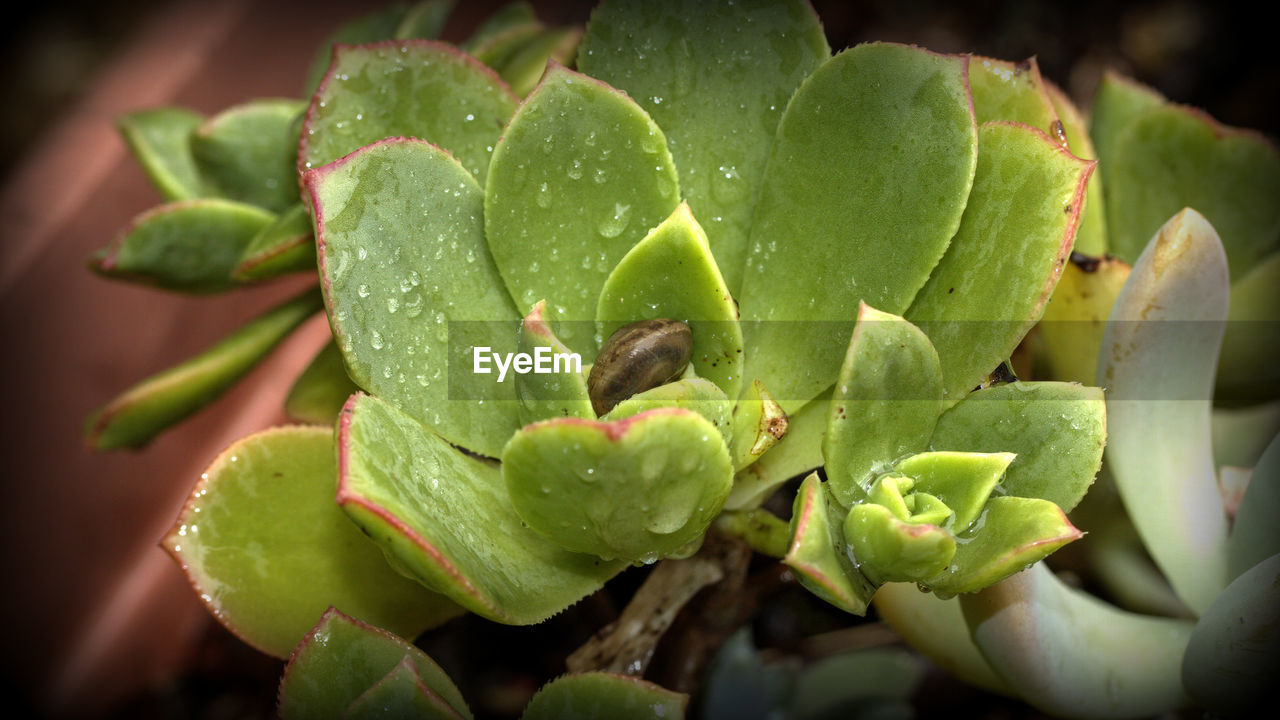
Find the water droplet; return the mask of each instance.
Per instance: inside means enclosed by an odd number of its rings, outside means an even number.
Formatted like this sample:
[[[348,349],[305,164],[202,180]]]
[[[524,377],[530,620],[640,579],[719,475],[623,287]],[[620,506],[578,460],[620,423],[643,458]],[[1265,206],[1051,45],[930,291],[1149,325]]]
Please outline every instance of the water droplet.
[[[624,231],[629,223],[631,206],[616,202],[613,215],[602,220],[598,226],[598,230],[601,235],[606,238],[611,238],[616,237]],[[584,258],[587,262],[583,267],[589,267],[589,260]]]

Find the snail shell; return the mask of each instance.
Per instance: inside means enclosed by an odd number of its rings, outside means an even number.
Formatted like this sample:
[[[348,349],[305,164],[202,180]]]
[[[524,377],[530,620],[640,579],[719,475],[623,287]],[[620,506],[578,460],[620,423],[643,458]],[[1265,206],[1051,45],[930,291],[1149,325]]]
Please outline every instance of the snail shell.
[[[670,319],[652,319],[631,323],[616,330],[602,346],[587,380],[588,393],[593,407],[598,416],[606,413],[622,401],[634,395],[670,382],[684,371],[690,361],[692,350],[692,338],[690,329],[685,323]]]

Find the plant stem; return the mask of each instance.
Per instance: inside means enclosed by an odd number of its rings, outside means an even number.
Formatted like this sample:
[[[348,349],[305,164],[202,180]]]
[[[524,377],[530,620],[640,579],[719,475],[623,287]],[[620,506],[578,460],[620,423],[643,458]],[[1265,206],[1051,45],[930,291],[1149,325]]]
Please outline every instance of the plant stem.
[[[745,511],[729,511],[722,513],[716,522],[717,528],[727,534],[740,538],[754,551],[772,557],[780,559],[786,555],[790,540],[789,524],[763,508]]]

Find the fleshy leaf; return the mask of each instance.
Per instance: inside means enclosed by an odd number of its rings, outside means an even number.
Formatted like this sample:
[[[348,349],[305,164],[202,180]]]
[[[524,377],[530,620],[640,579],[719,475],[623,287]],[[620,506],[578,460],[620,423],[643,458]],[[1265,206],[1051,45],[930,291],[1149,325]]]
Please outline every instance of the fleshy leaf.
[[[545,348],[544,354],[550,353],[553,373],[520,373],[515,376],[515,386],[520,405],[520,421],[524,424],[547,419],[562,417],[595,418],[585,378],[579,367],[578,372],[555,372],[555,355],[568,356],[572,351],[559,340],[552,328],[556,321],[543,300],[539,301],[524,319],[521,328],[519,351],[528,354],[536,360],[539,349]]]
[[[391,37],[398,39],[429,39],[438,37],[442,32],[455,5],[455,0],[425,0],[414,5],[407,11],[396,27]]]
[[[597,81],[552,63],[542,81],[512,119],[493,154],[485,204],[485,231],[496,263],[520,309],[526,312],[538,299],[545,299],[563,321],[595,320],[598,301],[607,276],[627,252],[676,208],[678,197],[675,169],[661,130],[629,97]],[[590,361],[595,355],[591,338],[569,336],[567,325],[560,338]]]
[[[197,356],[134,385],[92,415],[86,423],[85,434],[88,445],[98,450],[143,446],[164,430],[195,412],[214,399],[250,370],[293,330],[322,307],[321,300],[313,288],[262,314]]]
[[[874,582],[921,582],[937,575],[947,568],[956,552],[956,539],[951,533],[934,524],[905,522],[896,517],[888,508],[872,503],[859,503],[852,508],[843,525],[843,534],[859,570]]]
[[[107,277],[148,284],[174,291],[199,294],[219,292],[235,286],[231,273],[238,263],[243,252],[255,236],[274,222],[276,216],[258,207],[222,199],[197,199],[179,201],[152,208],[135,217],[117,236],[110,245],[90,258],[90,268]]]
[[[1232,278],[1239,279],[1280,246],[1280,176],[1280,150],[1261,134],[1225,127],[1204,114],[1182,106],[1168,105],[1147,110],[1134,119],[1118,138],[1107,183],[1111,251],[1123,259],[1134,260],[1164,221],[1184,207],[1192,207],[1205,216],[1221,236]]]
[[[783,563],[790,567],[802,585],[824,600],[847,612],[862,616],[875,592],[875,586],[859,572],[846,552],[839,507],[830,496],[817,474],[813,473],[805,478],[795,498],[791,523],[791,543]]]
[[[979,128],[979,151],[976,175],[960,227],[942,259],[904,316],[926,333],[937,351],[942,369],[946,404],[951,406],[984,380],[993,369],[1012,354],[1017,345],[1039,319],[1070,253],[1087,181],[1096,163],[1079,160],[1044,134],[1016,124],[994,123]]]
[[[1102,256],[1108,249],[1105,215],[1105,202],[1103,188],[1103,170],[1098,170],[1090,176],[1073,250],[1087,255]],[[1079,110],[1067,95],[1051,82],[1046,82],[1046,88],[1061,122],[1068,149],[1077,157],[1087,160],[1093,160],[1099,157],[1089,136],[1087,123]]]
[[[326,427],[286,427],[263,431],[237,441],[214,460],[195,487],[176,522],[161,544],[181,566],[212,615],[249,644],[275,657],[285,658],[314,624],[317,615],[332,605],[351,615],[410,637],[461,613],[460,607],[395,572],[385,561],[378,546],[363,535],[332,501],[335,474],[332,430]]]
[[[1214,400],[1217,404],[1250,405],[1280,397],[1280,364],[1275,361],[1280,355],[1280,291],[1280,252],[1276,252],[1243,275],[1231,286],[1228,320],[1219,362]]]
[[[851,312],[860,300],[888,313],[903,314],[941,257],[958,227],[973,181],[977,155],[977,135],[965,75],[968,58],[939,55],[900,45],[868,42],[835,56],[809,77],[795,93],[780,123],[755,211],[741,298],[748,365],[746,377],[763,381],[789,413],[834,384],[852,328]]]
[[[309,98],[314,95],[332,64],[335,45],[369,43],[391,39],[411,11],[408,5],[398,2],[386,8],[357,18],[341,26],[326,39],[317,50],[308,68],[303,96]]]
[[[1045,499],[1070,512],[1083,497],[1100,469],[1107,431],[1106,412],[1101,389],[1064,383],[1044,382],[1013,382],[976,391],[940,417],[929,446],[935,450],[1016,453],[1017,457],[1008,468],[1002,483],[1005,492],[1013,496]]]
[[[620,420],[598,422],[573,418],[550,420],[530,425],[515,434],[502,454],[502,476],[516,512],[533,529],[567,550],[638,562],[650,562],[673,553],[699,537],[722,508],[733,479],[729,454],[717,428],[696,412],[675,408],[652,410]]]
[[[719,432],[727,447],[732,439],[732,416],[733,404],[721,389],[710,381],[695,377],[686,377],[637,394],[621,402],[603,416],[602,420],[611,421],[631,417],[647,411],[663,407],[674,407],[689,410],[702,416],[714,425]]]
[[[730,290],[736,293],[741,286],[753,209],[778,123],[790,97],[805,78],[829,58],[830,51],[815,13],[807,3],[716,0],[699,2],[603,2],[594,10],[578,58],[580,70],[630,94],[663,129],[680,175],[681,192],[702,221],[713,253]]]
[[[491,70],[451,46],[434,41],[408,39],[337,48],[334,62],[307,110],[298,152],[298,172],[320,167],[381,139],[403,136],[426,140],[450,152],[480,183],[484,183],[492,150],[519,101]]]
[[[826,399],[817,399],[788,417],[787,433],[769,452],[737,474],[726,508],[732,510],[751,509],[759,506],[778,488],[792,478],[819,467],[823,464],[822,444],[829,414],[830,401]]]
[[[1192,634],[1182,661],[1182,679],[1189,694],[1207,711],[1217,717],[1248,717],[1264,707],[1273,695],[1276,676],[1280,666],[1280,555],[1272,555],[1236,578],[1213,603],[1201,618]]]
[[[191,134],[191,150],[202,179],[215,194],[225,198],[255,205],[274,212],[283,212],[298,203],[295,169],[296,127],[292,124],[305,106],[301,101],[282,99],[260,99],[227,109],[203,123]]]
[[[1106,406],[1109,437],[1106,457],[1125,507],[1148,550],[1181,599],[1195,612],[1203,612],[1226,584],[1227,520],[1218,491],[1211,449],[1210,412],[1216,365],[1228,304],[1228,274],[1226,256],[1214,228],[1197,212],[1187,208],[1168,221],[1142,252],[1114,306],[1099,357],[1098,382],[1108,388]]]
[[[348,402],[339,421],[338,503],[354,521],[385,548],[403,569],[465,607],[492,620],[509,624],[530,624],[542,621],[597,589],[624,566],[622,562],[606,562],[595,556],[568,552],[528,528],[514,510],[497,465],[465,454],[408,416],[378,398],[356,395]]]
[[[976,120],[979,124],[1001,121],[1015,122],[1028,125],[1049,135],[1060,144],[1065,144],[1065,137],[1057,136],[1055,124],[1060,122],[1034,56],[1018,63],[974,55],[969,62],[969,82],[972,93]]]
[[[473,356],[486,346],[497,352],[514,352],[519,318],[485,249],[482,219],[483,192],[469,173],[445,152],[424,142],[398,139],[367,147],[339,162],[305,174],[304,182],[316,221],[321,277],[334,334],[355,384],[388,399],[454,443],[494,458],[519,424],[513,382],[497,382],[497,374],[473,374]]]
[[[1280,433],[1280,400],[1245,408],[1214,408],[1211,417],[1213,457],[1216,467],[1227,465],[1244,468],[1254,466],[1276,435]]]
[[[1122,611],[1062,582],[1042,563],[981,592],[958,596],[975,643],[996,672],[1031,705],[1056,716],[1129,718],[1162,716],[1186,703],[1178,668],[1193,626],[1192,622],[1151,617]]]
[[[496,68],[503,79],[517,96],[524,97],[536,87],[551,59],[566,67],[573,63],[583,32],[582,27],[559,27],[544,29],[522,44]]]
[[[619,327],[638,320],[670,318],[685,322],[692,332],[693,350],[691,364],[699,376],[715,382],[732,399],[741,393],[743,356],[742,332],[737,320],[737,309],[711,254],[706,237],[686,203],[681,203],[672,214],[627,253],[614,268],[603,285],[596,314],[600,337],[607,338]]]
[[[1154,90],[1131,79],[1107,70],[1103,74],[1092,102],[1090,122],[1090,135],[1097,152],[1097,158],[1101,159],[1101,171],[1109,191],[1113,174],[1113,160],[1122,142],[1122,134],[1132,121],[1147,110],[1161,106],[1165,103],[1165,98]]]
[[[1228,577],[1232,579],[1238,577],[1260,562],[1280,551],[1280,525],[1275,521],[1280,515],[1280,436],[1276,436],[1254,467],[1234,521],[1228,547]]]
[[[479,25],[470,38],[460,45],[463,50],[475,54],[477,48],[499,34],[511,28],[537,22],[535,10],[531,4],[523,0],[517,0],[507,3],[490,14]]]
[[[858,317],[833,397],[823,447],[829,489],[842,506],[848,507],[862,498],[875,470],[882,465],[909,454],[924,451],[942,408],[942,377],[937,355],[928,339],[918,328],[899,317],[877,311],[864,303],[859,306]]]
[[[475,46],[472,52],[475,58],[487,66],[496,70],[512,57],[522,47],[534,39],[544,30],[545,26],[534,18],[526,22],[522,22],[502,29]]]
[[[231,279],[241,282],[257,281],[295,272],[316,272],[315,242],[313,237],[311,219],[305,207],[300,204],[288,209],[270,225],[266,227],[253,238],[245,249],[238,263],[231,271]]]
[[[951,528],[958,534],[968,530],[978,520],[994,489],[1015,457],[1012,453],[1002,452],[989,453],[936,451],[917,454],[896,463],[893,471],[906,475],[914,480],[916,492],[935,496],[954,513]]]
[[[987,503],[977,524],[968,538],[963,533],[951,564],[944,573],[927,581],[928,586],[936,592],[945,595],[976,592],[1026,568],[1051,554],[1063,546],[1083,536],[1072,524],[1059,507],[1046,500],[1008,496],[992,497]]]
[[[915,650],[921,653],[941,669],[965,682],[999,694],[1014,696],[1013,692],[991,668],[971,639],[958,599],[940,600],[935,594],[921,591],[915,584],[899,583],[886,583],[878,589],[873,601],[878,617]]]
[[[305,422],[322,425],[332,425],[348,397],[360,389],[349,379],[340,352],[335,343],[329,342],[321,349],[294,382],[285,400],[285,411],[291,418]]]
[[[743,396],[734,406],[732,415],[731,448],[735,473],[752,464],[788,433],[788,417],[760,381],[753,381]]]
[[[281,720],[313,720],[342,717],[342,713],[367,690],[391,673],[407,658],[412,662],[422,683],[459,715],[469,720],[472,716],[459,691],[443,670],[428,656],[408,641],[330,608],[294,650],[285,669],[278,692],[278,713]]]
[[[133,154],[163,198],[168,201],[192,199],[203,194],[202,184],[192,156],[190,142],[191,133],[205,121],[204,116],[184,108],[164,107],[125,114],[117,119],[117,128]]]
[[[459,720],[463,717],[447,704],[424,683],[412,658],[407,655],[389,673],[354,700],[342,715],[343,720],[359,720],[381,718],[416,718],[420,720]]]
[[[1049,379],[1093,385],[1096,380],[1097,359],[1106,325],[1112,307],[1130,273],[1129,265],[1111,256],[1091,257],[1073,252],[1064,268],[1059,282],[1046,306],[1037,330],[1045,373]],[[1090,181],[1091,186],[1097,180],[1096,175]]]
[[[533,697],[522,716],[522,720],[598,720],[603,717],[618,720],[682,720],[685,715],[688,697],[635,677],[603,672],[591,672],[559,677],[546,685]]]

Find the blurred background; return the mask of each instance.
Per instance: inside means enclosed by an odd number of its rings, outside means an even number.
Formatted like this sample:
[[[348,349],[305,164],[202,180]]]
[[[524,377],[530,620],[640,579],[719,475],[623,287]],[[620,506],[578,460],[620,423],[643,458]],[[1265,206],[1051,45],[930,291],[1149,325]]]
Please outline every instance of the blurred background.
[[[317,318],[225,397],[142,452],[95,455],[83,449],[79,435],[81,419],[128,384],[199,351],[297,286],[289,281],[209,299],[172,296],[94,278],[83,261],[133,215],[158,201],[116,134],[111,120],[124,110],[178,103],[208,114],[256,96],[296,96],[314,48],[336,25],[375,6],[369,3],[134,0],[116,3],[57,1],[20,4],[0,30],[3,108],[0,117],[0,327],[7,392],[2,430],[6,466],[0,474],[0,616],[6,623],[0,684],[19,717],[270,717],[279,663],[249,650],[212,622],[172,563],[156,546],[205,464],[234,438],[283,420],[278,408],[291,379],[326,338],[323,319]],[[1113,68],[1151,85],[1174,100],[1202,107],[1224,122],[1276,135],[1280,128],[1280,66],[1274,57],[1273,25],[1230,4],[1173,0],[1052,3],[816,0],[814,4],[834,49],[871,39],[916,43],[942,52],[971,52],[1014,60],[1036,55],[1044,74],[1086,106],[1103,69]],[[486,638],[480,645],[535,648],[552,659],[561,645],[586,639],[574,622],[607,621],[609,610],[588,605],[546,627],[499,632],[472,618],[453,623],[431,640],[446,654],[452,637]],[[476,690],[518,707],[536,682],[490,656],[456,657],[457,664],[489,666],[489,684]],[[445,38],[460,40],[500,1],[460,1]],[[592,2],[534,2],[544,22],[560,24],[586,21]],[[813,628],[757,628],[757,635],[781,647]],[[816,623],[829,630],[848,620],[818,611]],[[1026,711],[989,700],[997,716],[1023,716]],[[608,592],[624,599],[635,578]],[[858,642],[879,639],[872,621]]]

